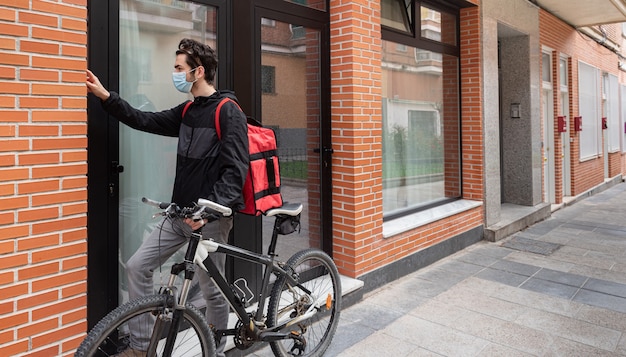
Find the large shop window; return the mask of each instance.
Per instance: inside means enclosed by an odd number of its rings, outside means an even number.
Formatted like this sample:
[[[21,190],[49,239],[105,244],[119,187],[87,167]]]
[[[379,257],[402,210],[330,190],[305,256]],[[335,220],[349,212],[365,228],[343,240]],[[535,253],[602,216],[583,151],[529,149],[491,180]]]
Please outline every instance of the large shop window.
[[[459,64],[456,46],[457,32],[457,13],[449,13],[403,0],[398,1],[382,0],[383,17],[390,16],[387,20],[383,19],[382,65],[383,113],[383,202],[385,219],[391,219],[448,202],[461,197],[459,101]],[[404,36],[398,36],[399,23],[409,27],[415,18],[419,19],[420,31],[412,31]],[[415,7],[418,12],[410,12]],[[384,38],[389,36],[393,41]]]

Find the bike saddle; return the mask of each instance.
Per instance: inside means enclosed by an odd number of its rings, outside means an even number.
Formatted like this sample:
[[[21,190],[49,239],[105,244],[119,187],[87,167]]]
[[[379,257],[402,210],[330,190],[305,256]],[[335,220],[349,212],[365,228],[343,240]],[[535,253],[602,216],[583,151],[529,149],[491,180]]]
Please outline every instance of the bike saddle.
[[[265,214],[265,215],[269,217],[281,214],[292,216],[296,216],[302,212],[303,206],[301,203],[284,203],[281,207],[268,210]]]

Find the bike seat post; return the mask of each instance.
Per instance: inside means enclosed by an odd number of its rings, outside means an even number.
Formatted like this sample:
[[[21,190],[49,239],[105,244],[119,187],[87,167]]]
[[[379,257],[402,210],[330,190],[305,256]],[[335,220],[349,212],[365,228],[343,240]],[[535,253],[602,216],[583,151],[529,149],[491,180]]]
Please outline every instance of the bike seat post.
[[[278,216],[275,216],[274,226],[273,230],[270,244],[268,248],[268,255],[273,256],[275,255],[275,251],[276,247],[278,234],[279,230],[279,221],[280,215],[276,215]]]

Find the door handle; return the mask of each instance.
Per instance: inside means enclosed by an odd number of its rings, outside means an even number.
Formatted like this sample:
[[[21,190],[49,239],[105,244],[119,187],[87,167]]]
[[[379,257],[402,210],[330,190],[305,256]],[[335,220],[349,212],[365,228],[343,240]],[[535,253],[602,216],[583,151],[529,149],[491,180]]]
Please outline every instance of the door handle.
[[[323,153],[328,153],[332,154],[334,153],[334,149],[326,147],[322,148],[323,149],[318,148],[313,149],[314,154],[315,153],[319,153],[323,151]]]
[[[110,169],[111,173],[116,174],[116,173],[118,174],[124,172],[124,167],[123,165],[119,165],[119,162],[117,161],[112,161],[111,164]]]

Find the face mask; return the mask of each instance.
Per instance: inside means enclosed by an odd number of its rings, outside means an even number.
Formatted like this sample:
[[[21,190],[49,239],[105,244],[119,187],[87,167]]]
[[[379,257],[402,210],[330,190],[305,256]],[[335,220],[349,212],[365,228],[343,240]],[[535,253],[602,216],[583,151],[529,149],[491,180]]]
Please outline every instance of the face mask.
[[[192,82],[187,82],[186,77],[187,73],[190,73],[196,70],[198,68],[195,68],[187,72],[173,72],[172,75],[173,83],[177,90],[183,93],[189,93],[191,89],[193,84],[197,81],[197,79]]]

